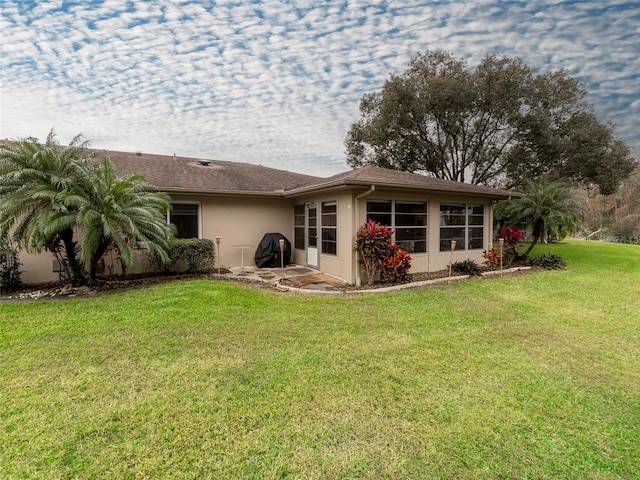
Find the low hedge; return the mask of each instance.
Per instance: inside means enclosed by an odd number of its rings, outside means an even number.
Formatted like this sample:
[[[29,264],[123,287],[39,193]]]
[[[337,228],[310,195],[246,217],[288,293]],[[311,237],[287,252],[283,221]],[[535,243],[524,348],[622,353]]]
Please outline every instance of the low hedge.
[[[209,239],[197,239],[176,239],[167,253],[168,253],[170,260],[169,266],[165,267],[166,271],[173,273],[206,273],[214,270],[216,255],[214,242]]]

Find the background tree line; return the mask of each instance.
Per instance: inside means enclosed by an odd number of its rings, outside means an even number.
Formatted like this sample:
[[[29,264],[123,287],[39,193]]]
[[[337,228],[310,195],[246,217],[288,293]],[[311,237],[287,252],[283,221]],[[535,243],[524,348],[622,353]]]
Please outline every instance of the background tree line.
[[[586,207],[585,229],[593,238],[626,243],[635,243],[640,244],[640,162],[630,176],[622,182],[618,190],[610,195],[602,195],[596,187],[585,187],[579,192]]]

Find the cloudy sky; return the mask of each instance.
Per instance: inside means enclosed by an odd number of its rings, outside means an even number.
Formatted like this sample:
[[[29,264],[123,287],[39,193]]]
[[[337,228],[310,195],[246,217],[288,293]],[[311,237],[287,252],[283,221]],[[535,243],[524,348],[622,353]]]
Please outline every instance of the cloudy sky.
[[[640,1],[497,0],[248,0],[103,0],[0,0],[0,41],[2,50],[0,139],[33,136],[43,139],[54,125],[62,144],[81,132],[98,148],[239,161],[323,176],[347,171],[343,142],[350,125],[359,119],[358,103],[363,94],[380,90],[389,74],[404,72],[411,57],[421,50],[446,50],[475,66],[488,52],[519,56],[539,73],[565,69],[585,84],[600,120],[614,122],[616,132],[632,146],[640,146]]]

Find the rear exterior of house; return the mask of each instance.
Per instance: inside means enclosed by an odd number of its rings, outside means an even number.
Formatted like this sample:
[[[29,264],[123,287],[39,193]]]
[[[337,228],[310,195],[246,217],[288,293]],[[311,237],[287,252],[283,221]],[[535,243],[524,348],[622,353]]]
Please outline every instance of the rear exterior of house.
[[[349,283],[360,283],[361,274],[357,253],[354,248],[356,232],[369,218],[395,229],[394,241],[413,256],[411,273],[441,270],[447,268],[451,257],[451,240],[457,240],[453,261],[471,259],[479,263],[483,261],[482,252],[492,245],[493,204],[497,201],[509,199],[511,192],[431,178],[426,176],[374,167],[365,167],[328,178],[314,177],[250,164],[109,151],[108,155],[120,175],[140,172],[151,183],[170,195],[172,207],[167,220],[177,226],[179,237],[220,239],[219,260],[222,267],[254,266],[255,251],[265,233],[282,233],[292,244],[292,263],[308,266],[337,277]],[[38,283],[58,280],[50,254],[22,255],[24,283]],[[117,259],[105,258],[106,273],[119,273]],[[140,272],[150,267],[141,254],[136,270]]]

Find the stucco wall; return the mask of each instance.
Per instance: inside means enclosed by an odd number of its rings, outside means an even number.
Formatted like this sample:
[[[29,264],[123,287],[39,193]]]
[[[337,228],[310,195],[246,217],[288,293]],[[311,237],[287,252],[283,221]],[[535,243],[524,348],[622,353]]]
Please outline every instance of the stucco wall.
[[[426,253],[412,253],[412,267],[409,273],[417,273],[442,270],[448,268],[451,257],[450,252],[439,252],[439,246],[440,237],[439,212],[440,203],[484,205],[484,245],[483,249],[455,251],[453,255],[453,262],[471,259],[482,265],[484,259],[482,253],[492,244],[493,226],[492,201],[468,196],[438,195],[422,195],[410,194],[400,191],[386,190],[382,189],[373,192],[360,199],[358,203],[357,214],[359,219],[355,227],[359,227],[366,222],[366,202],[372,200],[387,200],[427,202],[427,234],[428,244]],[[355,232],[351,235],[355,236]]]
[[[58,280],[58,274],[53,272],[53,264],[54,258],[52,254],[48,252],[44,252],[39,254],[26,254],[25,252],[21,252],[19,256],[19,260],[21,263],[21,277],[24,284],[34,284],[54,282]]]
[[[492,201],[465,196],[447,196],[411,194],[397,190],[377,189],[371,192],[364,188],[358,191],[335,192],[320,196],[312,196],[296,199],[295,204],[317,203],[320,209],[322,202],[336,201],[338,216],[338,234],[337,255],[319,254],[319,270],[334,275],[351,283],[357,283],[360,268],[354,248],[356,230],[366,222],[366,201],[371,200],[387,200],[427,202],[428,207],[427,220],[428,252],[413,254],[411,273],[416,273],[441,270],[448,268],[451,256],[449,252],[439,252],[440,229],[439,222],[440,203],[467,204],[482,204],[485,208],[484,248],[476,250],[456,251],[453,256],[453,261],[471,259],[482,265],[483,260],[482,251],[491,245],[492,229]],[[294,262],[302,265],[306,263],[305,250],[294,250]]]
[[[354,235],[352,227],[354,218],[352,196],[351,192],[343,191],[338,191],[320,195],[295,199],[294,205],[302,205],[306,203],[316,203],[318,207],[319,228],[318,235],[318,270],[325,272],[350,282],[353,274],[352,267],[353,239]],[[335,202],[337,206],[337,255],[321,253],[321,210],[323,202]],[[307,265],[306,250],[294,249],[295,264]],[[290,214],[293,220],[293,205]]]
[[[220,251],[221,267],[237,267],[241,265],[241,250],[233,245],[253,245],[244,251],[244,266],[255,266],[255,251],[264,234],[273,232],[282,233],[293,243],[293,201],[285,199],[274,199],[237,197],[209,197],[182,195],[173,195],[171,202],[195,203],[200,205],[200,237],[215,240],[216,236],[221,236]],[[58,273],[53,272],[53,254],[46,252],[34,256],[21,251],[20,260],[23,265],[22,281],[26,284],[57,282],[59,278]],[[121,270],[116,257],[108,254],[105,258],[105,273],[120,274]],[[135,273],[145,271],[150,263],[141,255],[134,268],[128,273]]]
[[[220,266],[225,267],[237,267],[241,265],[243,251],[235,246],[242,245],[252,245],[244,250],[244,266],[255,266],[255,252],[265,233],[281,233],[293,243],[293,202],[285,199],[252,198],[240,197],[203,197],[175,196],[171,201],[196,202],[201,205],[201,238],[215,240],[220,235]]]
[[[455,251],[453,261],[471,259],[482,265],[482,251],[492,245],[492,201],[465,196],[408,194],[400,190],[378,189],[371,193],[364,187],[355,191],[337,191],[295,199],[282,199],[251,197],[231,197],[180,195],[172,195],[172,202],[195,203],[200,206],[200,237],[214,240],[220,235],[220,267],[240,267],[242,251],[238,245],[252,245],[244,250],[244,265],[248,267],[255,266],[255,251],[264,234],[274,232],[284,234],[292,243],[293,263],[306,265],[306,251],[294,249],[294,205],[309,202],[317,203],[319,207],[318,214],[321,219],[321,206],[323,202],[337,202],[337,212],[338,234],[336,255],[322,254],[319,243],[318,269],[353,283],[357,282],[359,269],[354,248],[356,230],[366,222],[366,201],[374,200],[426,201],[428,205],[427,222],[428,252],[413,254],[411,273],[442,270],[448,268],[451,252],[439,252],[439,208],[441,203],[468,204],[481,204],[485,206],[484,248],[476,250]],[[52,271],[53,256],[48,253],[37,255],[27,255],[23,253],[20,257],[23,267],[23,281],[27,284],[58,281],[58,274]],[[111,256],[106,256],[107,272],[121,273],[116,259],[111,265]],[[147,266],[146,260],[140,259],[134,272],[143,271]]]

